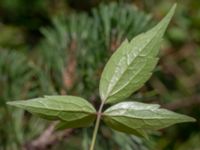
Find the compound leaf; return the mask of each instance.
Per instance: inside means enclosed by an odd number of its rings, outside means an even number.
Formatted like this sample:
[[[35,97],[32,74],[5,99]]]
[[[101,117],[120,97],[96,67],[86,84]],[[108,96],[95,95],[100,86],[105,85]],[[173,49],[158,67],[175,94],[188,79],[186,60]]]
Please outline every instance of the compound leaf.
[[[166,16],[162,20],[162,21],[153,28],[147,32],[139,35],[132,39],[131,41],[125,40],[112,56],[106,65],[103,71],[100,82],[100,93],[101,99],[107,103],[115,103],[124,99],[130,96],[134,92],[140,88],[151,76],[152,72],[156,65],[158,60],[157,56],[159,52],[159,48],[162,40],[163,35],[175,11],[176,5],[174,5]]]
[[[157,130],[170,126],[177,123],[187,122],[191,122],[195,121],[195,119],[191,117],[173,112],[166,109],[162,109],[159,105],[155,104],[147,104],[136,102],[121,102],[107,109],[103,114],[103,119],[106,124],[112,128],[119,131],[127,133],[131,133],[136,135],[140,134],[145,135],[145,131]],[[136,134],[133,132],[137,131]]]
[[[89,102],[82,98],[74,96],[45,96],[42,98],[37,98],[29,100],[8,102],[7,104],[15,106],[26,110],[43,118],[51,120],[60,120],[63,122],[65,122],[65,127],[84,127],[89,125],[95,120],[96,116],[95,114],[96,112],[94,108]],[[68,124],[67,126],[66,124],[67,122]],[[74,125],[77,124],[76,126]]]

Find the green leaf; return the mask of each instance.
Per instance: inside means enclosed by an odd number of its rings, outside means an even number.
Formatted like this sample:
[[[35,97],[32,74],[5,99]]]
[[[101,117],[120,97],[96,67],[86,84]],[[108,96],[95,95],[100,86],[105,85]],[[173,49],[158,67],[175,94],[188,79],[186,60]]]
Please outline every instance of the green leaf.
[[[153,28],[147,32],[137,36],[129,42],[128,40],[125,40],[112,56],[104,68],[100,82],[100,93],[101,99],[107,103],[114,103],[122,100],[130,96],[134,92],[140,88],[151,76],[152,72],[156,65],[158,60],[157,56],[159,52],[159,48],[162,40],[163,35],[175,11],[176,5],[174,5],[169,12],[160,23],[159,23]]]
[[[145,132],[153,130],[158,130],[172,125],[178,123],[187,122],[191,122],[195,121],[195,119],[191,117],[173,112],[165,109],[159,108],[160,106],[156,104],[147,104],[136,102],[121,102],[107,109],[103,114],[103,119],[106,124],[112,128],[119,131],[127,133],[131,133],[136,135],[140,134],[141,135],[145,135]],[[133,132],[137,131],[137,133],[136,134]]]
[[[93,122],[95,118],[95,116],[93,115],[89,115],[83,118],[78,119],[73,121],[61,121],[56,125],[56,129],[59,130],[65,129],[68,128],[73,128],[86,127],[90,126]]]
[[[132,134],[140,137],[144,137],[147,138],[147,132],[146,134],[145,130],[141,129],[135,129],[128,126],[118,121],[111,118],[112,117],[104,116],[103,119],[106,124],[106,125],[115,130],[129,134]]]
[[[46,96],[43,98],[39,98],[23,101],[18,101],[8,102],[7,104],[15,106],[26,110],[43,118],[51,120],[60,120],[65,123],[64,127],[84,127],[90,125],[95,120],[96,116],[96,114],[95,116],[96,111],[92,105],[84,99],[79,97],[71,96]]]

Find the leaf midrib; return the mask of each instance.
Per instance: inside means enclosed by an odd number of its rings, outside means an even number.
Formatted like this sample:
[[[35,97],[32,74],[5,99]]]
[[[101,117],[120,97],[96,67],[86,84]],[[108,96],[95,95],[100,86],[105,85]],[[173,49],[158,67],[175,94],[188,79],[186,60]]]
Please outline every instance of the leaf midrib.
[[[153,117],[149,118],[145,118],[147,117],[141,118],[142,117],[139,118],[135,116],[134,117],[123,115],[108,115],[104,114],[105,117],[114,117],[119,118],[117,117],[122,117],[130,119],[134,119],[145,120],[152,120],[157,119],[162,120],[166,119],[173,120],[177,120],[178,119],[179,121],[183,120],[187,120],[188,119],[184,119],[180,118],[182,119],[178,118],[165,118],[167,117],[158,118],[157,117],[151,118]]]
[[[43,109],[51,111],[56,111],[69,112],[75,112],[73,113],[77,112],[80,112],[90,114],[92,114],[92,112],[84,111],[83,110],[79,111],[67,110],[59,109],[61,110],[57,109],[53,109],[45,107],[35,107],[30,105],[16,104],[19,106],[23,107],[23,109],[27,109],[25,108],[28,107],[34,109],[36,109],[45,110]]]
[[[147,62],[146,61],[147,61],[147,59],[145,59],[145,62],[142,67],[140,68],[140,70],[136,72],[136,74],[130,78],[130,80],[128,80],[128,82],[122,86],[122,87],[117,90],[114,93],[111,91],[112,94],[108,97],[115,95],[117,93],[123,89],[124,88],[137,76],[144,68],[145,67]],[[148,57],[148,59],[151,59],[151,57]],[[142,56],[138,56],[138,57],[142,57]],[[144,57],[144,56],[143,57]],[[128,70],[128,69],[127,69]],[[150,72],[149,72],[150,73]],[[114,88],[113,89],[114,89]]]

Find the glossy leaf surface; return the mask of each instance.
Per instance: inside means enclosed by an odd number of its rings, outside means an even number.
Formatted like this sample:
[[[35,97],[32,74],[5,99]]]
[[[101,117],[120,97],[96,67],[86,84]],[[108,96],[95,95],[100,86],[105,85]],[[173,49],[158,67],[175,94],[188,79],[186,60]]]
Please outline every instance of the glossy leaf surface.
[[[136,133],[133,132],[138,131],[138,133],[142,133],[146,131],[157,130],[170,126],[177,123],[187,122],[191,122],[195,121],[195,119],[191,117],[184,115],[179,114],[165,109],[160,108],[160,106],[156,104],[147,104],[136,102],[121,102],[109,108],[104,112],[103,117],[104,122],[109,126],[114,129],[123,132],[135,134]]]
[[[163,35],[174,13],[176,5],[174,5],[164,19],[153,28],[147,32],[139,35],[130,41],[125,40],[112,56],[104,68],[100,82],[100,94],[102,101],[106,101],[108,103],[115,103],[124,99],[130,96],[134,92],[140,88],[151,76],[152,72],[156,65],[158,60],[157,56],[159,52],[159,48],[162,40]]]
[[[65,122],[65,128],[66,127],[84,127],[91,124],[95,119],[96,115],[95,114],[96,112],[93,106],[88,102],[82,98],[73,96],[46,96],[43,98],[39,98],[23,101],[16,101],[10,102],[7,104],[11,105],[24,109],[43,118],[51,120],[60,120],[64,122]],[[68,125],[66,125],[67,122]]]

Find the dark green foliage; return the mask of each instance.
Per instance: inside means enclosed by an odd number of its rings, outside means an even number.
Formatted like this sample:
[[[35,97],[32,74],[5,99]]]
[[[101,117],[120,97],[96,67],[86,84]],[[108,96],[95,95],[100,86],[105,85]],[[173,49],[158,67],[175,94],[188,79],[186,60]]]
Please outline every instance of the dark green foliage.
[[[22,128],[23,112],[18,110],[12,109],[12,111],[11,112],[9,108],[7,108],[6,103],[10,98],[13,99],[18,99],[19,97],[24,98],[22,97],[27,97],[27,91],[31,95],[29,91],[33,88],[34,84],[32,84],[31,79],[32,78],[34,74],[31,66],[28,60],[24,54],[17,52],[13,50],[0,49],[0,103],[0,108],[1,112],[0,117],[0,125],[1,123],[0,130],[1,139],[0,142],[0,148],[4,149],[11,147],[14,149],[16,145],[21,143],[23,133]]]

